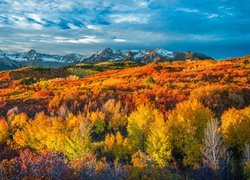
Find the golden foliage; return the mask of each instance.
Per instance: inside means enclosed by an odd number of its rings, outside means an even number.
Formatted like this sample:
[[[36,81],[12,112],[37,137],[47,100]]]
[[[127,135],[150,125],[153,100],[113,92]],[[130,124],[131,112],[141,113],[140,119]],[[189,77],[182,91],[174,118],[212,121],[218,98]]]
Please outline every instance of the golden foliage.
[[[191,100],[179,103],[174,110],[169,113],[168,118],[168,129],[170,137],[170,141],[173,147],[173,151],[176,158],[180,157],[180,155],[184,155],[182,161],[184,165],[189,166],[195,166],[201,159],[201,152],[200,152],[202,140],[204,135],[203,133],[207,123],[213,117],[213,113],[196,100]]]
[[[241,149],[246,145],[244,144],[249,144],[250,142],[250,106],[243,109],[239,110],[232,108],[224,112],[221,118],[222,122],[222,124],[221,129],[224,136],[225,141],[227,142],[229,146],[233,147],[237,147]]]
[[[43,113],[39,113],[34,120],[28,122],[21,130],[17,130],[13,137],[14,142],[21,147],[29,147],[36,150],[38,152],[46,151],[51,150],[64,153],[70,159],[81,156],[88,152],[90,144],[89,127],[80,117],[76,117],[70,114],[65,120],[59,117],[48,117]]]
[[[9,134],[8,131],[8,124],[5,119],[0,119],[0,144],[5,143],[7,139]]]
[[[164,178],[159,170],[164,170],[163,174],[167,174],[166,170],[176,165],[183,167],[201,167],[201,146],[207,121],[214,117],[223,119],[221,129],[225,139],[229,146],[240,149],[249,141],[249,107],[242,110],[236,110],[249,106],[249,89],[248,77],[250,73],[247,58],[234,59],[227,61],[184,61],[160,63],[154,63],[139,67],[101,72],[94,75],[85,77],[91,70],[120,69],[114,66],[109,67],[110,63],[106,63],[98,65],[84,65],[78,66],[76,70],[67,68],[54,70],[35,68],[25,68],[20,70],[1,73],[0,94],[0,117],[6,117],[7,121],[3,119],[0,120],[0,147],[9,151],[26,148],[30,148],[41,154],[51,151],[65,155],[67,159],[76,164],[76,170],[80,173],[85,167],[92,176],[93,169],[112,171],[108,167],[105,157],[111,162],[118,161],[125,164],[128,169],[132,166],[132,178]],[[20,114],[16,114],[12,107],[17,107]],[[90,71],[83,70],[87,66],[92,66]],[[237,108],[226,111],[221,118],[221,115],[224,111],[232,107]],[[84,78],[73,76],[68,76],[73,74]],[[119,171],[118,165],[115,170]]]
[[[151,157],[155,159],[155,160],[160,166],[161,167],[165,167],[168,163],[171,158],[172,153],[171,149],[172,149],[169,138],[169,134],[166,123],[164,120],[163,114],[159,113],[156,116],[155,120],[152,124],[150,128],[150,132],[147,141],[147,152]]]
[[[129,144],[132,151],[135,152],[139,150],[145,152],[146,148],[146,139],[147,139],[150,132],[150,128],[152,123],[155,121],[158,116],[158,115],[160,112],[158,110],[154,109],[148,105],[141,104],[137,109],[137,111],[131,113],[128,119],[128,124],[127,128],[129,139]]]
[[[127,154],[126,149],[124,145],[124,139],[120,132],[118,131],[115,135],[111,134],[106,134],[104,142],[103,141],[104,151],[106,153],[113,153],[114,157],[119,160],[120,159],[125,158],[126,152]]]
[[[14,132],[19,129],[22,129],[24,127],[28,120],[28,116],[24,113],[20,113],[22,114],[12,114],[8,116],[8,120],[10,121],[10,126],[13,132]]]

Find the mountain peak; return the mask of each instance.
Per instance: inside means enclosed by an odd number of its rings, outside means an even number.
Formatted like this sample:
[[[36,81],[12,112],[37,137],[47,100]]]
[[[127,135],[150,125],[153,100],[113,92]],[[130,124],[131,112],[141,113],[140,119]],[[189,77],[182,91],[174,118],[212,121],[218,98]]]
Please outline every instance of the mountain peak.
[[[112,53],[114,51],[112,49],[108,47],[109,48],[105,48],[102,52],[107,52]]]
[[[33,49],[30,50],[26,53],[31,54],[36,54],[37,52]]]
[[[117,50],[115,51],[110,48],[105,48],[104,50],[90,56],[82,60],[87,63],[96,63],[110,61],[133,61],[142,63],[159,62],[170,61],[181,60],[185,60],[189,59],[192,60],[196,60],[213,59],[203,54],[202,54],[191,52],[190,53],[184,52],[175,52],[167,50],[163,48],[157,48],[153,50],[148,49],[136,50]]]
[[[4,52],[0,50],[0,59],[7,59],[15,61],[25,65],[42,66],[48,66],[55,67],[66,66],[70,64],[75,64],[80,62],[93,64],[101,62],[109,62],[107,61],[113,62],[132,61],[141,63],[162,62],[168,61],[187,60],[196,60],[213,59],[203,54],[192,52],[175,52],[167,50],[163,48],[158,48],[150,50],[151,49],[129,50],[113,50],[108,47],[103,50],[90,56],[86,57],[82,55],[74,53],[68,54],[63,56],[59,55],[53,55],[41,53],[37,53],[34,49],[32,49],[25,53],[21,53],[9,54]]]

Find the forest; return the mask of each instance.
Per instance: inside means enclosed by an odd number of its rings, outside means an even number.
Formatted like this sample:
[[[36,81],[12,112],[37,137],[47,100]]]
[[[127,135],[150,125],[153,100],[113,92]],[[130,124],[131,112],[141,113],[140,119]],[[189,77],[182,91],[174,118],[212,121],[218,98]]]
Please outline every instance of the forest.
[[[151,63],[146,65],[129,62],[119,63],[112,62],[93,65],[80,64],[73,66],[57,69],[30,67],[0,72],[0,179],[167,179],[250,179],[250,57],[243,57],[226,60],[202,60],[163,62]]]

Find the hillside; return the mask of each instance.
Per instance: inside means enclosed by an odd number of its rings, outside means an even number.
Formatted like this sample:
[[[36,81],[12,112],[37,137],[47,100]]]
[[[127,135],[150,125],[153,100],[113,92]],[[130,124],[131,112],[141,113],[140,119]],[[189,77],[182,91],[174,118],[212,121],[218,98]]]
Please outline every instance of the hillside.
[[[106,179],[114,179],[118,177],[122,179],[168,179],[174,177],[181,179],[187,176],[194,179],[198,176],[204,179],[208,173],[212,178],[216,171],[215,166],[221,168],[220,164],[213,164],[211,153],[216,152],[216,160],[228,170],[226,176],[243,177],[242,172],[247,165],[239,163],[249,144],[250,112],[250,62],[249,57],[244,57],[220,61],[210,60],[198,60],[150,63],[145,65],[132,62],[104,62],[96,64],[80,64],[56,69],[37,67],[30,67],[0,72],[0,177],[13,177],[17,178],[26,177],[33,179],[37,177],[50,177],[52,172],[54,177],[62,177],[62,179],[69,179],[82,177]],[[235,161],[229,162],[226,152],[230,152]],[[232,166],[240,168],[234,171],[228,171]],[[214,147],[214,142],[220,145]]]
[[[36,108],[40,107],[39,98],[46,102],[43,109],[47,111],[49,102],[55,97],[67,95],[68,90],[70,94],[74,93],[77,98],[79,94],[92,94],[91,99],[98,101],[100,93],[106,98],[116,98],[127,101],[134,106],[138,103],[137,100],[142,101],[149,101],[156,104],[163,112],[174,107],[176,103],[189,98],[189,96],[203,96],[203,91],[212,95],[216,92],[218,96],[223,97],[222,101],[219,99],[209,99],[212,97],[198,97],[204,98],[208,101],[217,101],[221,103],[205,102],[211,108],[216,110],[216,105],[219,108],[226,109],[234,104],[229,102],[232,94],[243,100],[245,105],[249,104],[249,64],[247,58],[241,58],[223,61],[214,61],[210,60],[204,61],[185,61],[158,63],[152,63],[144,66],[132,68],[125,68],[137,66],[140,64],[128,63],[102,63],[95,65],[80,64],[66,68],[57,69],[41,68],[26,68],[18,70],[2,72],[0,78],[1,82],[0,87],[0,93],[1,97],[6,98],[8,108],[1,112],[3,116],[9,108],[16,106],[24,110],[29,114],[29,111],[25,104],[18,104],[22,101],[28,100],[34,102],[32,110],[37,112]],[[146,82],[148,77],[152,77],[153,83]],[[81,99],[76,100],[81,104]],[[220,114],[222,112],[215,112]]]

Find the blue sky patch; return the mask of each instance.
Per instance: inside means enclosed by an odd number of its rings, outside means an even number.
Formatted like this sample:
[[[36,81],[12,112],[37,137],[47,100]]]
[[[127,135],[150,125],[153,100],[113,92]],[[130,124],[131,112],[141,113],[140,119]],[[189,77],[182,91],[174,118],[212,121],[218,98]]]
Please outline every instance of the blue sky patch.
[[[87,55],[108,47],[115,49],[126,49],[163,48],[175,51],[188,51],[188,50],[200,52],[216,58],[224,58],[240,56],[249,54],[250,40],[250,3],[246,0],[232,1],[234,0],[205,0],[201,1],[179,0],[130,0],[126,1],[122,0],[76,0],[72,1],[60,0],[18,0],[14,1],[6,0],[0,0],[0,44],[2,50],[11,51],[26,51],[30,49],[35,49],[41,52],[57,54],[64,54],[74,52]]]

